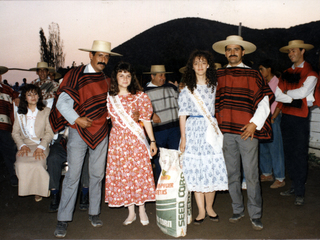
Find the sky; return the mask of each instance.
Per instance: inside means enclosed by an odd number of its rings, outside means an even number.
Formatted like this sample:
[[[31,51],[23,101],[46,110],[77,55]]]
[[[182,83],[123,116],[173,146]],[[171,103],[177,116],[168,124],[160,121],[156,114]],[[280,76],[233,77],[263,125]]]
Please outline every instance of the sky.
[[[320,0],[179,0],[131,0],[59,1],[4,1],[0,0],[0,66],[5,66],[9,68],[21,68],[25,69],[34,68],[40,59],[40,43],[39,32],[41,27],[48,38],[48,27],[53,22],[58,24],[60,28],[60,36],[64,42],[65,66],[71,66],[74,60],[78,66],[82,61],[86,65],[89,61],[88,53],[78,50],[78,48],[91,48],[93,40],[103,40],[111,42],[111,47],[113,48],[129,40],[138,34],[150,28],[168,21],[180,18],[195,17],[217,21],[230,24],[237,25],[241,22],[242,26],[259,29],[274,28],[289,28],[293,26],[320,20],[320,13],[313,9],[320,9]],[[15,71],[9,71],[1,77],[8,80],[12,84],[17,81],[21,84],[24,77],[30,82],[38,77],[35,72]]]

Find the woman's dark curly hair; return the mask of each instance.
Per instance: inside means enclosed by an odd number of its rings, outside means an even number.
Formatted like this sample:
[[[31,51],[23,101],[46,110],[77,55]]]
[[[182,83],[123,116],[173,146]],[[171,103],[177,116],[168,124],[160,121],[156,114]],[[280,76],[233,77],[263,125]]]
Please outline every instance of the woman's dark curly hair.
[[[196,87],[197,81],[195,72],[193,69],[193,64],[195,59],[198,58],[203,58],[207,60],[209,67],[206,72],[206,82],[208,86],[212,88],[212,93],[214,90],[215,85],[216,87],[217,82],[217,78],[216,73],[215,64],[213,60],[213,56],[210,52],[206,51],[198,50],[194,50],[196,51],[192,52],[187,63],[186,68],[186,69],[183,76],[185,84],[192,93]]]
[[[131,75],[131,82],[129,86],[128,85],[128,90],[131,94],[135,94],[138,92],[136,91],[141,91],[143,90],[138,81],[135,71],[133,67],[130,63],[124,62],[119,62],[115,67],[111,75],[111,85],[109,93],[112,96],[114,96],[118,94],[119,92],[119,88],[117,79],[117,75],[118,73],[123,71],[125,72],[129,72]]]
[[[26,99],[26,94],[29,92],[33,92],[38,94],[39,98],[37,104],[37,108],[40,112],[41,111],[45,108],[45,104],[43,102],[43,98],[42,93],[40,88],[32,84],[28,84],[23,87],[22,86],[22,91],[20,97],[20,102],[18,108],[18,113],[21,114],[27,114],[28,110],[28,103]]]

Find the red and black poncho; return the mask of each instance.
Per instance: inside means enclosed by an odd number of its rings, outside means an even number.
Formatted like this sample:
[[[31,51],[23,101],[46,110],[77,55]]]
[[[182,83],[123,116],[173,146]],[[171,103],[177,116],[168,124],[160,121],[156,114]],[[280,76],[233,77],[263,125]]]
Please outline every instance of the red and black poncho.
[[[99,73],[83,73],[85,66],[82,66],[71,70],[64,76],[64,79],[59,87],[49,118],[52,129],[56,133],[64,129],[65,126],[69,126],[76,129],[83,140],[87,143],[90,148],[94,149],[108,134],[107,115],[107,110],[106,103],[107,93],[109,89],[110,79],[105,76],[103,72]],[[76,124],[70,126],[70,125],[56,108],[56,102],[59,96],[62,92],[66,92],[74,101],[74,109],[80,117],[87,117],[93,120],[91,127],[83,129]]]
[[[259,73],[258,71],[252,69],[246,68],[233,67],[233,68],[218,69],[217,74],[218,82],[216,94],[216,117],[220,128],[223,133],[243,134],[242,128],[247,124],[253,116],[257,108],[259,103],[266,95],[269,97],[270,106],[274,100],[274,96],[269,86]],[[263,127],[260,131],[256,131],[254,137],[260,139],[270,139],[272,135],[271,121],[269,115]]]

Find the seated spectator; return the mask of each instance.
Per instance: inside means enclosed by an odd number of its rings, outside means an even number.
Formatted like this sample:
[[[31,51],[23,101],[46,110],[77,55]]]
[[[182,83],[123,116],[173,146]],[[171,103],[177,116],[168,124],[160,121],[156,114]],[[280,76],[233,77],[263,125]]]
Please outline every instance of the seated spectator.
[[[18,110],[13,127],[12,136],[17,145],[18,151],[15,166],[18,179],[18,195],[20,196],[35,195],[35,202],[42,201],[42,197],[48,197],[49,193],[48,189],[49,185],[49,175],[46,170],[46,159],[49,153],[49,144],[53,137],[53,133],[48,118],[50,112],[49,108],[45,107],[42,101],[42,96],[40,88],[31,84],[27,84],[22,90]]]

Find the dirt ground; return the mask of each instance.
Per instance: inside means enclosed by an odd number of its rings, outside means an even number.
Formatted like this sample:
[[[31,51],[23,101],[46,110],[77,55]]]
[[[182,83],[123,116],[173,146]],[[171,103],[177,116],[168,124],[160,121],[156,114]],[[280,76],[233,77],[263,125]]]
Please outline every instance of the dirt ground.
[[[228,219],[232,216],[231,200],[228,192],[219,192],[216,197],[214,208],[220,217],[220,222],[216,223],[206,219],[200,226],[188,225],[187,234],[183,239],[320,239],[320,166],[310,166],[306,190],[306,202],[304,206],[294,206],[294,197],[283,197],[278,193],[289,188],[291,182],[286,178],[286,186],[279,189],[270,189],[271,182],[262,182],[263,210],[262,222],[265,228],[261,231],[253,231],[247,211],[241,221],[235,224],[229,223]],[[5,172],[5,165],[1,161],[0,170],[0,210],[0,239],[56,239],[53,234],[57,221],[57,214],[48,212],[50,198],[45,198],[40,202],[36,203],[33,196],[21,197],[17,196],[17,188],[11,186],[8,177]],[[142,226],[139,219],[129,226],[123,226],[122,222],[127,218],[127,208],[109,208],[106,203],[101,204],[101,218],[104,224],[102,228],[93,228],[88,220],[87,212],[80,211],[77,204],[74,214],[73,221],[69,223],[66,239],[174,239],[163,233],[156,224],[156,218],[155,203],[147,203],[146,207],[150,222],[149,226]],[[193,217],[197,214],[196,202],[193,198]],[[245,198],[246,203],[246,191],[243,191]]]

